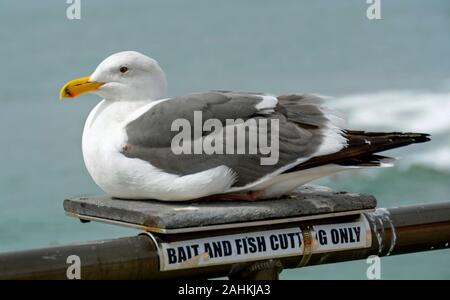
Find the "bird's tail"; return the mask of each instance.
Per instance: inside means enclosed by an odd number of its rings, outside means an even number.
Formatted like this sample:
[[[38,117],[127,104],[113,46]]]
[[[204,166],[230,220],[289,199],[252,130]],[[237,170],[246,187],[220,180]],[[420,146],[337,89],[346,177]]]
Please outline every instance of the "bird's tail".
[[[354,147],[359,148],[358,146],[365,145],[369,147],[362,147],[361,151],[370,151],[371,153],[375,153],[412,144],[417,143],[421,143],[426,142],[431,140],[430,135],[423,133],[412,133],[392,132],[388,133],[378,132],[370,132],[360,131],[348,130],[344,133],[348,140],[349,149]]]
[[[422,133],[410,133],[392,132],[388,133],[380,132],[371,132],[347,130],[343,132],[348,141],[348,145],[338,152],[333,154],[315,157],[287,171],[290,172],[297,171],[329,164],[337,164],[345,166],[366,167],[379,167],[391,165],[394,159],[386,156],[377,155],[376,153],[416,143],[423,143],[431,140],[430,135]]]

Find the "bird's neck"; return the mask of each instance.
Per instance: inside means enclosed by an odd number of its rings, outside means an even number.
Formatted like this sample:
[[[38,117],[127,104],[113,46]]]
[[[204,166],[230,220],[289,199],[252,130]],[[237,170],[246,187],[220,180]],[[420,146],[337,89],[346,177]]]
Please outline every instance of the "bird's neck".
[[[137,111],[144,106],[155,101],[153,100],[145,100],[119,101],[103,100],[94,108],[87,120],[87,125],[90,127],[94,125],[102,127],[105,126],[105,127],[116,124],[119,124],[125,121]]]

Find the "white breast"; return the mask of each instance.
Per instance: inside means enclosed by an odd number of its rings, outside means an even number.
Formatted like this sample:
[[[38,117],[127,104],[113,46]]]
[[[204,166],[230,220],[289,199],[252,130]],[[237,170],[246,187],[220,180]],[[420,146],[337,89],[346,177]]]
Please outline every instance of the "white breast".
[[[121,127],[121,122],[116,113],[118,109],[118,106],[103,100],[91,111],[85,124],[82,140],[82,147],[84,160],[89,173],[97,184],[108,193],[115,194],[111,193],[114,188],[120,182],[121,173],[116,167],[121,160],[120,149],[125,144],[126,138]]]

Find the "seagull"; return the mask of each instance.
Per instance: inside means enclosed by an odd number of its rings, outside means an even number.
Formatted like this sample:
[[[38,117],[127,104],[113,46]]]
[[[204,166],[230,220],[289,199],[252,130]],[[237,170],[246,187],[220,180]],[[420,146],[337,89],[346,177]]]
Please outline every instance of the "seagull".
[[[367,132],[346,129],[344,118],[338,113],[323,106],[323,98],[314,94],[289,94],[276,96],[272,94],[214,90],[170,98],[166,96],[166,75],[156,60],[135,51],[126,51],[111,55],[101,62],[90,76],[70,81],[61,88],[60,98],[73,98],[85,93],[91,92],[103,98],[90,112],[85,124],[82,137],[82,149],[84,161],[89,173],[97,185],[109,195],[115,198],[130,199],[152,199],[164,201],[185,201],[199,199],[232,200],[251,201],[282,197],[310,181],[345,170],[372,167],[383,167],[392,165],[392,158],[377,154],[383,151],[411,144],[430,141],[429,135],[421,133],[381,132]],[[244,145],[237,146],[243,139]],[[238,130],[245,135],[236,134]]]

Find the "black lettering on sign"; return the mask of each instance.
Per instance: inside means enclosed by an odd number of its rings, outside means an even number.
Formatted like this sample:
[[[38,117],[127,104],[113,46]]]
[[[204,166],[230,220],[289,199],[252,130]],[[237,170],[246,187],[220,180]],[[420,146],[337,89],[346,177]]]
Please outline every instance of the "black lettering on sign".
[[[235,242],[237,255],[244,254],[261,252],[265,252],[267,247],[266,248],[266,244],[264,236],[259,236],[257,237],[248,237],[237,239],[233,242]]]
[[[324,230],[318,230],[316,239],[319,241],[320,245],[326,245],[328,243],[327,238],[326,231]]]
[[[331,233],[332,243],[335,244],[344,244],[360,242],[360,233],[361,229],[358,225],[354,227],[348,227],[336,229],[331,229]]]
[[[302,244],[301,235],[300,237],[300,232],[295,232],[294,235],[297,236],[298,244],[298,248],[300,248]]]
[[[165,251],[167,251],[168,261],[169,264],[178,263],[185,261],[195,256],[199,255],[199,245],[197,244],[192,244],[194,245],[181,246],[174,248],[169,248]]]
[[[232,249],[231,244],[230,242],[225,240],[226,241],[219,241],[208,243],[207,241],[204,245],[205,252],[207,252],[210,258],[215,258],[219,257],[230,256],[232,253]]]
[[[288,236],[290,240],[291,248],[295,248],[295,238],[297,235],[297,237],[299,244],[300,245],[301,245],[300,236],[298,232],[292,232],[294,233],[289,233]]]
[[[353,230],[356,228],[354,227],[350,228],[349,229],[349,233],[348,231],[349,239],[350,243],[352,243],[356,242],[356,240],[353,234]]]
[[[214,242],[212,243],[213,247],[214,255],[213,257],[222,257],[223,255],[222,247],[221,246],[220,242]]]
[[[357,226],[358,227],[354,227],[353,229],[355,233],[356,237],[356,241],[359,242],[360,242],[360,239],[361,227]]]
[[[279,249],[279,247],[277,237],[276,235],[272,235],[269,237],[271,249],[275,251]]]
[[[194,253],[193,254],[194,256],[198,256],[199,254],[199,250],[198,252],[199,248],[199,245],[198,244],[195,244],[191,245],[191,246]]]
[[[205,243],[204,246],[204,252],[208,253],[209,257],[214,258],[214,253],[212,248],[210,244],[209,243]]]
[[[222,243],[224,251],[224,256],[231,256],[232,254],[232,246],[230,241],[223,241]]]
[[[257,239],[257,243],[258,251],[261,252],[265,252],[266,250],[266,244],[264,236],[258,236]]]
[[[288,242],[286,234],[279,234],[278,236],[280,243],[280,247],[283,251],[284,250],[288,248]]]
[[[300,247],[301,243],[301,239],[299,231],[294,233],[273,235],[269,237],[271,249],[275,251],[281,249],[281,250],[285,250],[290,248],[292,249],[296,248],[296,242],[295,235],[297,238],[298,244]]]
[[[339,234],[337,230],[335,229],[331,229],[330,233],[331,232],[332,243],[334,244],[338,244],[339,242]]]
[[[171,248],[168,248],[167,251],[168,259],[168,263],[171,264],[176,263],[177,261],[176,253],[175,249]]]
[[[339,232],[340,238],[341,243],[348,243],[349,241],[348,228],[339,228]]]
[[[249,251],[250,253],[254,253],[257,252],[256,241],[254,237],[249,237],[248,240],[249,247]]]
[[[242,240],[243,246],[243,250],[244,254],[247,254],[248,252],[248,246],[246,238],[243,238]]]
[[[235,242],[237,251],[237,255],[240,255],[242,250],[243,245],[242,244],[242,240],[240,239],[236,239]]]
[[[187,258],[188,258],[186,253],[184,247],[177,247],[178,249],[178,261],[179,263],[187,260]]]

